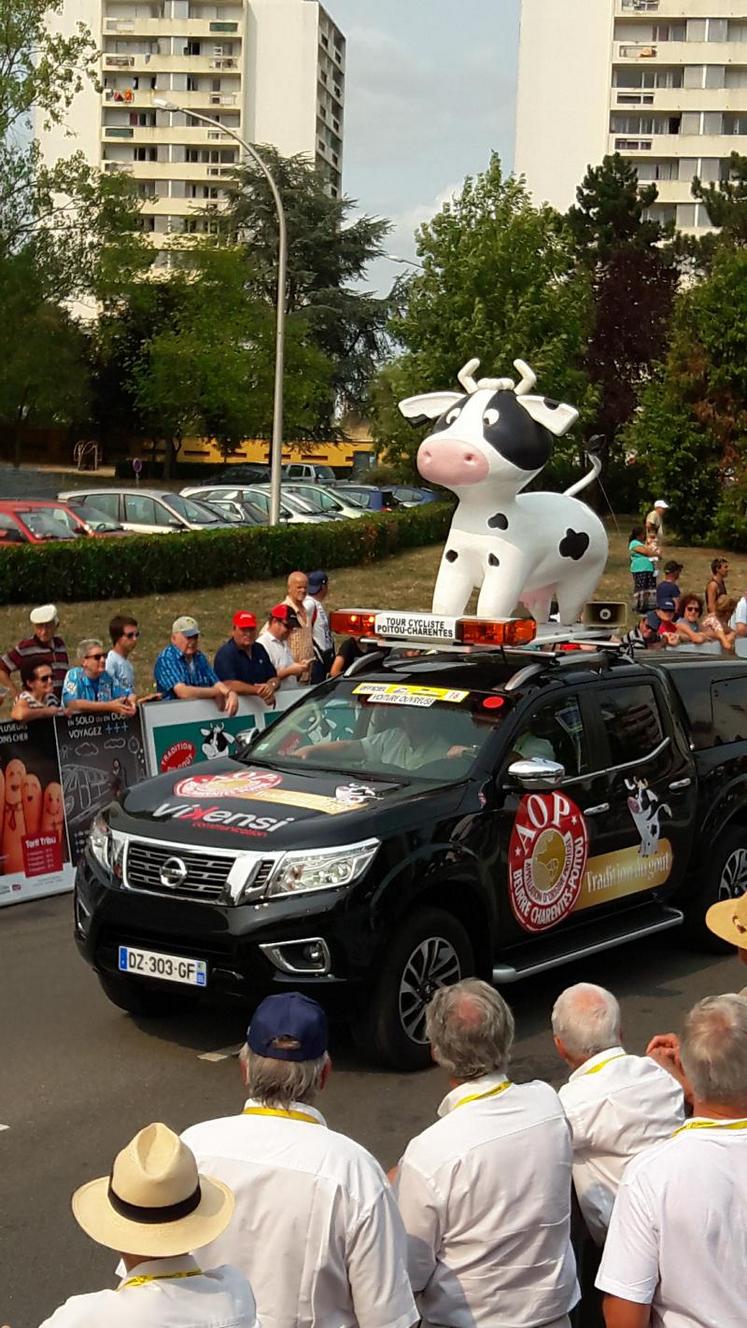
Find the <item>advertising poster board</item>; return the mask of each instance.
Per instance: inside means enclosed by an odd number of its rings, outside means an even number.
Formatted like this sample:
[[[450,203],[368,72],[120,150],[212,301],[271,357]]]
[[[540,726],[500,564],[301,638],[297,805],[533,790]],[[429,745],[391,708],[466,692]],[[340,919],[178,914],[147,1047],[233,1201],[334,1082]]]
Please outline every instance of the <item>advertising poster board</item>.
[[[265,727],[282,711],[299,698],[300,690],[279,691],[274,710],[253,697],[240,697],[238,713],[232,717],[226,717],[209,701],[172,701],[148,703],[141,710],[149,774],[160,774],[195,763],[232,755],[238,735]]]
[[[27,724],[7,720],[0,723],[0,906],[72,890],[74,871],[64,817],[63,792],[54,719],[44,718]]]
[[[97,813],[125,788],[146,778],[147,772],[139,711],[134,717],[99,714],[61,714],[54,721],[57,732],[60,767],[64,798],[64,808],[72,861],[76,864],[83,849],[90,825]]]

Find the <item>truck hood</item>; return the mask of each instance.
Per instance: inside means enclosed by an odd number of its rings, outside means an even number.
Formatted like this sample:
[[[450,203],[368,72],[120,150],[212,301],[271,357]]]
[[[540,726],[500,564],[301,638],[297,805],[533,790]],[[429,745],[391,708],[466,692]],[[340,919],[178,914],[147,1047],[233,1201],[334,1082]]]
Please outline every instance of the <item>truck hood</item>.
[[[224,758],[178,770],[131,787],[111,810],[112,827],[129,833],[198,845],[245,850],[275,850],[293,846],[324,846],[382,832],[382,812],[386,821],[404,803],[419,803],[424,796],[433,799],[434,786],[361,776],[360,781],[333,771],[286,772]],[[462,798],[463,787],[449,789]]]

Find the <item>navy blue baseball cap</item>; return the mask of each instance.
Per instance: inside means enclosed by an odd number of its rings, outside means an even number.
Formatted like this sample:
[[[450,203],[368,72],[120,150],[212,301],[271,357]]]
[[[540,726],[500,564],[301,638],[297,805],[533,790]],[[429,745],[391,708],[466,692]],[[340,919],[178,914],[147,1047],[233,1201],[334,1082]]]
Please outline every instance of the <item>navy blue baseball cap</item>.
[[[318,593],[322,588],[328,584],[328,574],[322,569],[313,571],[308,574],[308,592],[313,595]]]
[[[327,1051],[327,1022],[325,1012],[316,1001],[298,992],[286,992],[272,995],[264,999],[256,1009],[248,1027],[246,1040],[250,1050],[266,1058],[298,1062],[319,1059]],[[287,1038],[297,1042],[298,1046],[285,1048],[273,1045],[277,1040]]]

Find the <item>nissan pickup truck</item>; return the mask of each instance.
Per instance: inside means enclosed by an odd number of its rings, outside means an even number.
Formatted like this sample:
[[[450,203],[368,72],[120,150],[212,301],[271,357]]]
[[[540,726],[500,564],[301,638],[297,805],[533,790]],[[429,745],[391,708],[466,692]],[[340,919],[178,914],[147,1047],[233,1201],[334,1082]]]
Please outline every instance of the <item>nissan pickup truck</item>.
[[[705,943],[704,913],[712,901],[741,894],[747,885],[747,661],[631,652],[609,646],[576,649],[462,645],[433,639],[407,650],[371,648],[343,675],[310,691],[233,756],[165,774],[128,789],[95,822],[77,873],[74,908],[76,942],[111,1001],[141,1016],[213,996],[253,1000],[287,986],[305,991],[348,1016],[367,1051],[390,1066],[411,1070],[429,1064],[424,1011],[436,987],[475,974],[501,985],[662,930],[680,926]]]

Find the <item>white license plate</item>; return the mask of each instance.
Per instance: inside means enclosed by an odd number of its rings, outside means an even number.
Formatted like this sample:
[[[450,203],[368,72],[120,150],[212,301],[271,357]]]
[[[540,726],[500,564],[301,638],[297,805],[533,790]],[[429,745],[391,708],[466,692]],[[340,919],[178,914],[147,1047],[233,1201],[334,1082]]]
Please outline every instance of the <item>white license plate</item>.
[[[379,636],[442,642],[453,642],[455,637],[456,619],[432,614],[414,614],[381,612],[376,615],[374,629],[375,634]]]
[[[203,987],[207,986],[208,976],[207,961],[160,953],[124,946],[118,946],[118,967],[121,972],[138,976]]]

